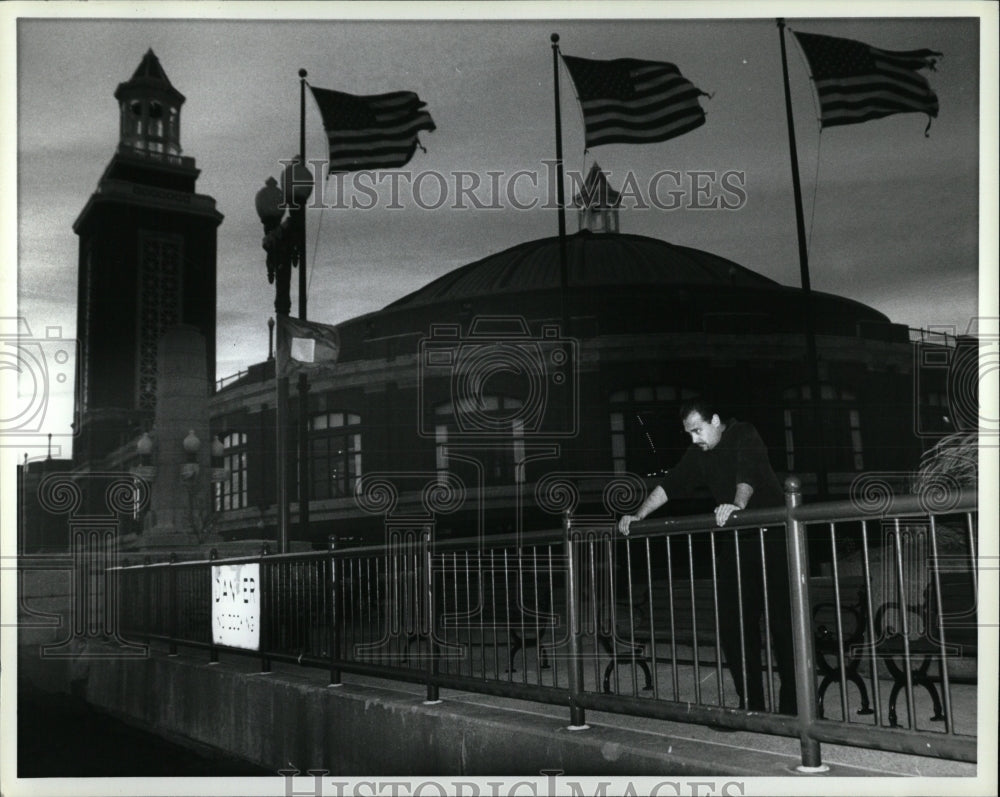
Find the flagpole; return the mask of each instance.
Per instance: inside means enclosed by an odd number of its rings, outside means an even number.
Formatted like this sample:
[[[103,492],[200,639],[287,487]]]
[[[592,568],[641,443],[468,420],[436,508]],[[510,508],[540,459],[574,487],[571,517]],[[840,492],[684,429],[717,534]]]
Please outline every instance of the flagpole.
[[[308,538],[310,519],[310,470],[308,433],[309,425],[308,395],[309,389],[308,376],[301,370],[298,377],[299,409],[299,517],[300,537],[304,539]],[[303,207],[296,212],[301,214],[299,249],[300,253],[299,266],[299,318],[303,321],[307,320],[306,209]],[[306,165],[306,136],[305,103],[307,69],[301,68],[298,73],[300,80],[300,115],[299,148],[302,167]]]
[[[828,493],[828,483],[822,422],[817,350],[813,320],[811,287],[808,264],[808,254],[793,116],[787,62],[784,18],[778,18],[781,58],[792,176],[801,277],[804,305],[808,379],[811,396],[813,423],[817,445],[817,491],[820,498],[825,498]]]
[[[560,98],[559,63],[559,34],[554,32],[551,36],[553,59],[554,95],[557,183],[558,223],[560,271],[560,298],[562,327],[561,334],[564,338],[569,336],[566,296],[568,285],[568,276],[564,176]]]

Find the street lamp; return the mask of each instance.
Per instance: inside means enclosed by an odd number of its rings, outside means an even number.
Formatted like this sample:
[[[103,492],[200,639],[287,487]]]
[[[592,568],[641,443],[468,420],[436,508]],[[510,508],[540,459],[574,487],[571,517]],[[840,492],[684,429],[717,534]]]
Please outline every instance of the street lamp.
[[[305,204],[313,190],[313,176],[300,154],[287,163],[281,177],[281,186],[270,176],[255,197],[255,207],[264,229],[263,247],[267,253],[266,263],[269,283],[275,284],[275,311],[279,316],[279,349],[282,344],[282,337],[280,316],[288,316],[291,310],[290,277],[292,268],[299,267],[299,317],[304,320],[306,316],[306,265]],[[290,526],[288,486],[287,435],[288,377],[276,374],[277,458],[278,552],[287,552]],[[308,388],[304,374],[300,374],[299,385],[302,420],[307,417],[306,395]],[[300,434],[300,460],[303,468],[307,466],[305,434]],[[300,517],[304,518],[302,506],[308,507],[308,495],[300,491]],[[307,470],[300,480],[300,490],[305,490]]]

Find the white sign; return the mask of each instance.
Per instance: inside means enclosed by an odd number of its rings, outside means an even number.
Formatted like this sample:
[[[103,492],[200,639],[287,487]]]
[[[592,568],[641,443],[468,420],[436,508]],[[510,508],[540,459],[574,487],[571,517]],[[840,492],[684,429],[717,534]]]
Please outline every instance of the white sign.
[[[216,565],[212,567],[212,632],[214,644],[253,650],[259,650],[261,604],[260,591],[259,562],[233,565]]]

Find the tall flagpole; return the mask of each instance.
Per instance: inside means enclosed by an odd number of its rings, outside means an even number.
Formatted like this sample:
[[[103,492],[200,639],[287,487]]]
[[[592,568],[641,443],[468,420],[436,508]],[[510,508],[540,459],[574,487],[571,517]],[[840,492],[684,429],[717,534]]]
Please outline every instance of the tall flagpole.
[[[561,337],[566,343],[565,353],[567,370],[574,378],[576,365],[573,359],[573,348],[570,344],[570,332],[568,300],[568,264],[565,207],[564,169],[563,162],[559,69],[559,34],[553,33],[551,37],[553,57],[554,103],[556,151],[559,254],[559,269],[560,279],[559,290]],[[572,408],[565,405],[562,409],[564,431],[572,414]],[[569,401],[575,400],[575,396],[570,394]]]
[[[556,149],[558,221],[560,272],[561,335],[565,338],[569,336],[567,299],[566,294],[568,286],[568,274],[565,205],[564,173],[562,143],[559,68],[559,34],[553,33],[550,38],[552,43],[553,62],[555,127]]]
[[[813,319],[811,287],[808,264],[808,255],[802,199],[787,63],[784,18],[778,18],[783,80],[796,219],[802,288],[803,292],[808,376],[811,398],[813,425],[817,447],[817,491],[820,498],[828,496],[828,481],[822,420],[817,351]]]
[[[300,536],[304,539],[308,538],[310,519],[310,469],[308,433],[309,429],[309,417],[308,398],[309,388],[308,377],[304,371],[300,371],[298,379],[299,407],[299,518]],[[303,321],[307,320],[306,208],[302,207],[297,213],[301,214],[299,249],[299,318]],[[299,150],[303,174],[306,167],[306,136],[305,103],[307,71],[303,68],[298,73],[300,80],[300,115]]]

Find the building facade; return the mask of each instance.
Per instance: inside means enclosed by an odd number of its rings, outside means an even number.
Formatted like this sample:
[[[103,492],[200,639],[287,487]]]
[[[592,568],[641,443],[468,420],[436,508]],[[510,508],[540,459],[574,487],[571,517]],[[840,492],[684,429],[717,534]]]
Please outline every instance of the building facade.
[[[510,532],[558,526],[558,507],[542,493],[559,478],[574,483],[576,511],[612,517],[605,487],[616,478],[645,491],[678,459],[687,444],[677,413],[683,400],[698,395],[713,395],[727,416],[754,422],[768,446],[778,475],[797,474],[814,499],[822,482],[829,497],[845,497],[859,473],[902,473],[916,469],[926,442],[915,399],[915,348],[908,329],[856,301],[815,292],[809,297],[714,254],[620,231],[616,208],[598,193],[600,215],[581,208],[581,230],[567,239],[567,281],[562,280],[558,237],[529,241],[455,270],[380,310],[340,324],[341,352],[337,365],[311,372],[305,414],[293,389],[288,467],[292,496],[299,497],[299,436],[309,436],[308,528],[298,523],[298,503],[293,497],[291,537],[323,545],[332,536],[342,544],[381,542],[395,518],[426,519],[440,536]],[[218,390],[210,402],[212,432],[224,442],[230,479],[216,490],[218,529],[228,538],[275,535],[275,428],[273,362],[268,360]],[[814,402],[804,330],[810,313],[818,346],[819,400]],[[428,502],[435,486],[458,493],[437,509]],[[701,511],[706,504],[695,500],[671,502],[673,512]],[[392,498],[386,506],[368,494],[389,484]],[[944,396],[945,373],[931,374]]]

